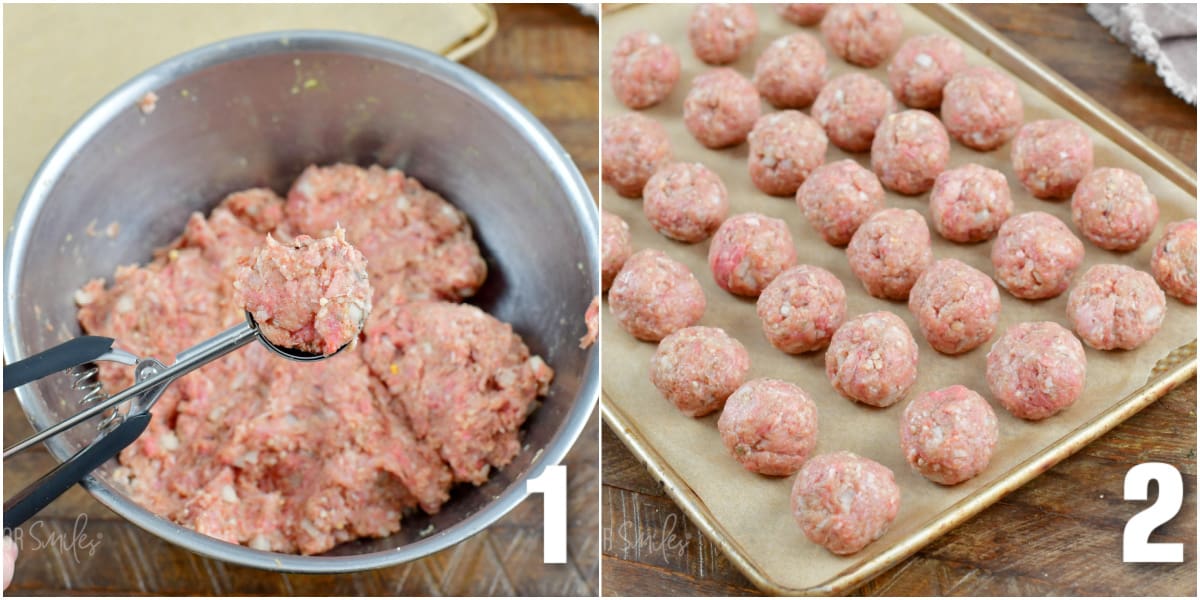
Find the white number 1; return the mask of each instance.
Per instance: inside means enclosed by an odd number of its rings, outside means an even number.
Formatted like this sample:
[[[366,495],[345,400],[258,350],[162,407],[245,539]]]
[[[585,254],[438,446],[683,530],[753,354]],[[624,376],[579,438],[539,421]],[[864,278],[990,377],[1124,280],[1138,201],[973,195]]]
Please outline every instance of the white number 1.
[[[1142,563],[1183,563],[1183,543],[1150,543],[1148,539],[1153,530],[1173,518],[1182,506],[1183,488],[1181,475],[1175,467],[1164,463],[1144,463],[1135,466],[1127,472],[1124,483],[1124,500],[1129,501],[1147,501],[1150,480],[1158,481],[1158,497],[1154,504],[1133,516],[1125,526],[1123,542],[1123,561]]]
[[[566,564],[567,545],[566,540],[567,509],[566,494],[567,487],[566,474],[566,467],[561,465],[547,466],[538,476],[527,480],[527,493],[542,493],[544,508],[543,539],[543,563],[548,564]]]

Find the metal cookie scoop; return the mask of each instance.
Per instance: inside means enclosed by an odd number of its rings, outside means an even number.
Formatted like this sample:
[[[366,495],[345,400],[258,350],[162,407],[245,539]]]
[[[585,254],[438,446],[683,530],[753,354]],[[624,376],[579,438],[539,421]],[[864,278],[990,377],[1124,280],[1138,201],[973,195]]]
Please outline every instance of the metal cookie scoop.
[[[246,311],[246,321],[179,353],[170,367],[153,358],[139,358],[128,352],[112,348],[113,339],[96,336],[83,336],[4,367],[4,392],[64,370],[97,361],[113,361],[135,367],[135,384],[107,398],[97,386],[97,401],[78,413],[4,450],[3,457],[8,458],[106,411],[112,411],[100,424],[101,435],[92,443],[4,503],[4,526],[6,530],[19,526],[92,471],[133,443],[147,427],[151,418],[149,411],[169,384],[200,367],[242,347],[256,339],[280,356],[302,362],[323,360],[339,353],[354,342],[348,342],[329,355],[315,354],[275,345],[263,335],[252,315]],[[119,412],[117,406],[130,401],[125,412]]]

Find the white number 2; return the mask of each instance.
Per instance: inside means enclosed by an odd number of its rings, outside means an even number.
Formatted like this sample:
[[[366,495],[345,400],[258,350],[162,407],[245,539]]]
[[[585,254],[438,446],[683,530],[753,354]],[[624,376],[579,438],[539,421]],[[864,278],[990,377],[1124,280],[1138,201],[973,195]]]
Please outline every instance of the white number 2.
[[[566,564],[567,546],[566,542],[567,506],[566,490],[567,492],[566,467],[561,465],[553,465],[545,468],[538,476],[527,481],[527,492],[543,494],[544,513],[543,532],[543,563],[548,564]]]
[[[1173,518],[1181,509],[1183,497],[1183,487],[1180,472],[1173,466],[1163,463],[1144,463],[1135,466],[1127,472],[1124,483],[1124,500],[1129,501],[1147,501],[1150,480],[1158,481],[1158,497],[1154,504],[1133,516],[1125,526],[1123,540],[1123,561],[1142,563],[1183,563],[1183,543],[1149,543],[1149,537],[1153,530]]]

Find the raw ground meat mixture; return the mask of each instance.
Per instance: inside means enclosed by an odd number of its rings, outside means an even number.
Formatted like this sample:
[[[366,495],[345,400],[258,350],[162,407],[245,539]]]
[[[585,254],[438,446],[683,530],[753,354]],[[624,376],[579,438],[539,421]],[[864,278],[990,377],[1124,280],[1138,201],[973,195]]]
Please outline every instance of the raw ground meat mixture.
[[[315,554],[360,537],[386,536],[399,530],[402,515],[412,508],[437,513],[455,482],[482,483],[492,467],[504,467],[519,450],[518,428],[548,386],[553,371],[507,326],[472,306],[452,303],[475,293],[487,272],[465,216],[437,194],[397,170],[337,165],[308,168],[293,185],[286,202],[268,189],[249,190],[229,195],[209,216],[193,213],[182,235],[146,265],[119,267],[110,286],[96,278],[75,295],[84,332],[116,338],[118,346],[140,355],[166,359],[245,318],[233,291],[238,264],[271,236],[285,244],[302,235],[326,238],[340,225],[347,240],[364,254],[375,301],[359,348],[316,363],[295,363],[254,343],[178,380],[159,399],[147,432],[121,454],[117,477],[126,481],[134,499],[149,510],[206,535],[263,550]],[[132,368],[104,362],[100,378],[109,391],[132,384]]]
[[[585,311],[585,318],[586,332],[581,338],[578,346],[582,349],[586,349],[590,347],[597,341],[599,333],[599,308],[600,296],[595,296]]]

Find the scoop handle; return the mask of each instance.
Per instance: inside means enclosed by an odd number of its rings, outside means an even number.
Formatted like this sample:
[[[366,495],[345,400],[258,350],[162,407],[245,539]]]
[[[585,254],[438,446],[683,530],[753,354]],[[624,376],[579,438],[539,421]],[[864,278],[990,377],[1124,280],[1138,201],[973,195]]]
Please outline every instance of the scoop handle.
[[[146,430],[152,416],[149,412],[129,416],[117,427],[85,448],[29,486],[18,493],[4,503],[3,525],[6,532],[18,527],[49,504],[63,493],[132,443]]]
[[[4,366],[3,371],[4,381],[3,390],[7,391],[66,369],[95,360],[111,350],[114,342],[112,338],[96,336],[81,336],[14,363]]]

